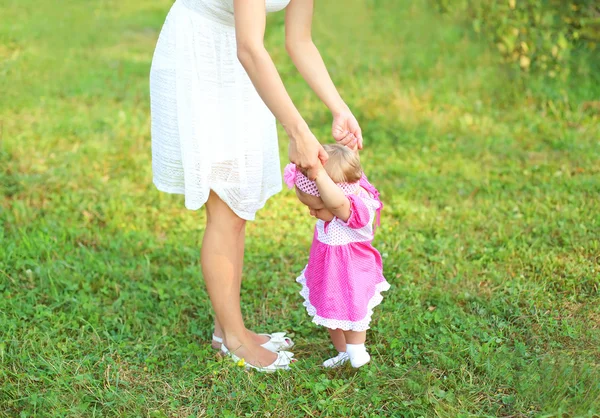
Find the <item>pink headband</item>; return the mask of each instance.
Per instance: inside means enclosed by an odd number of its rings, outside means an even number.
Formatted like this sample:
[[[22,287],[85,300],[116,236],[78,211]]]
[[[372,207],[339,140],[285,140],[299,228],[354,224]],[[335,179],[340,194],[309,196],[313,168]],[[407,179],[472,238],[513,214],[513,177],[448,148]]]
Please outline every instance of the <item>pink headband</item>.
[[[289,189],[291,189],[295,186],[301,191],[310,195],[319,197],[320,195],[316,183],[307,177],[298,170],[296,164],[290,163],[285,167],[284,174],[284,180]],[[360,186],[359,182],[351,183],[347,183],[336,183],[341,188],[345,195],[350,195],[356,193]]]

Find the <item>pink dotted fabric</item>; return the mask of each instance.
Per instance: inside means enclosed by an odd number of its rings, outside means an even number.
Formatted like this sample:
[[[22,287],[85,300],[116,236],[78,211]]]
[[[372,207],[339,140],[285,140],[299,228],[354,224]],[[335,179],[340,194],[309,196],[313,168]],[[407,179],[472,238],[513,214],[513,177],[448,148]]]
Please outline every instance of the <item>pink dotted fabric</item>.
[[[377,211],[381,206],[380,201],[361,189],[360,194],[348,196],[351,204],[351,215],[346,223],[336,218],[329,222],[318,221],[315,229],[315,233],[307,266],[296,280],[302,285],[301,295],[304,299],[304,304],[314,323],[333,329],[361,331],[368,329],[374,307],[383,301],[381,292],[388,290],[390,286],[383,276],[382,258],[378,251],[372,246],[373,226]]]
[[[311,180],[296,168],[296,164],[290,163],[284,168],[284,181],[291,190],[295,185],[300,191],[318,197],[321,195],[315,182]],[[360,182],[350,183],[343,182],[335,184],[341,188],[345,195],[350,195],[356,193],[361,185]]]

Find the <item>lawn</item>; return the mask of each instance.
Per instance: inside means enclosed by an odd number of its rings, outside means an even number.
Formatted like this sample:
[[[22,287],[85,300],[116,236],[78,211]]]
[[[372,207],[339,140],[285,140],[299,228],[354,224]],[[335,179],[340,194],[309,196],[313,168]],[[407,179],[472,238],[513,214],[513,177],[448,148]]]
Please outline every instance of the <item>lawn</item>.
[[[385,206],[375,242],[384,257],[385,275],[393,286],[376,312],[368,340],[373,362],[360,369],[323,370],[319,364],[334,353],[324,331],[309,323],[294,279],[307,260],[313,222],[290,190],[273,197],[249,226],[242,303],[249,327],[262,331],[287,330],[297,342],[294,371],[270,375],[247,372],[215,354],[209,347],[212,318],[198,263],[205,213],[185,210],[182,197],[158,193],[151,182],[148,75],[153,49],[171,0],[3,0],[0,9],[0,416],[295,417],[435,417],[480,416],[501,417],[600,417],[600,88],[598,59],[584,53],[573,57],[573,71],[566,82],[516,74],[502,66],[494,49],[461,23],[436,13],[428,1],[353,0],[317,2],[315,39],[341,92],[361,122],[366,139],[362,159],[370,180],[381,189]],[[330,143],[330,115],[297,74],[283,47],[283,15],[270,16],[266,42],[292,97],[317,137]],[[286,137],[280,129],[282,165],[286,162]]]

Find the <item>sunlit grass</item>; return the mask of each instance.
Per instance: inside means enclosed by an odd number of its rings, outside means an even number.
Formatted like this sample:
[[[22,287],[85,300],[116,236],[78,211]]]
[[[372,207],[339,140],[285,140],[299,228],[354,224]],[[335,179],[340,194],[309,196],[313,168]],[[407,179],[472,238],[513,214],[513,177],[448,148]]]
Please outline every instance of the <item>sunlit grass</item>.
[[[148,76],[153,47],[170,2],[165,0],[66,2],[8,0],[0,6],[0,46],[0,294],[0,414],[7,416],[265,416],[509,416],[594,416],[600,413],[599,331],[600,123],[594,101],[600,94],[596,73],[582,69],[566,84],[517,77],[504,71],[492,49],[462,26],[431,11],[426,2],[378,1],[317,2],[315,38],[338,86],[364,127],[366,146],[362,156],[369,177],[382,191],[386,209],[374,243],[384,255],[385,273],[393,287],[376,313],[369,343],[374,362],[361,370],[324,371],[317,366],[333,352],[324,332],[309,323],[294,280],[307,259],[312,221],[289,190],[273,198],[248,227],[243,304],[248,326],[264,331],[286,330],[295,337],[298,361],[292,373],[269,376],[245,372],[210,351],[211,317],[198,263],[205,213],[186,211],[181,197],[158,193],[151,183]],[[283,16],[270,18],[266,42],[298,107],[320,140],[329,142],[331,118],[294,69],[283,47]],[[287,146],[280,130],[282,164]]]

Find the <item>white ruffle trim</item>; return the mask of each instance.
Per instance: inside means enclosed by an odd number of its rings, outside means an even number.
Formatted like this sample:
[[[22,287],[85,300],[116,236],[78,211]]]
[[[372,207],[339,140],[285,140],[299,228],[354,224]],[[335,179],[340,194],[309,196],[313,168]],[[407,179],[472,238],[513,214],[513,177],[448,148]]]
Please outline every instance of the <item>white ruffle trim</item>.
[[[341,329],[345,331],[363,331],[370,328],[370,323],[374,308],[382,302],[383,297],[380,292],[389,290],[390,284],[385,280],[377,284],[375,288],[375,293],[369,301],[367,308],[367,313],[365,317],[358,321],[342,320],[330,318],[325,318],[318,315],[315,307],[310,303],[309,294],[309,289],[306,284],[306,278],[303,271],[296,281],[302,285],[302,289],[299,293],[304,299],[303,305],[306,307],[308,313],[312,318],[312,322],[330,329]]]

